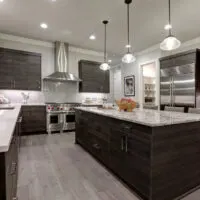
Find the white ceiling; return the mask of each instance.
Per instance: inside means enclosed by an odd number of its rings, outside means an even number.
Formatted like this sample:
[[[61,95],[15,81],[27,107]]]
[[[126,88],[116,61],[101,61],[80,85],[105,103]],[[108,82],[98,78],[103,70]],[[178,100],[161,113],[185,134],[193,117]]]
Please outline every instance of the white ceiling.
[[[117,54],[122,54],[125,52],[126,36],[126,7],[123,0],[57,0],[55,3],[50,0],[4,0],[4,2],[0,4],[0,32],[13,34],[48,41],[54,41],[59,40],[68,42],[76,46],[96,50],[103,51],[103,25],[101,24],[101,20],[106,19],[110,19],[110,23],[108,29],[108,51]],[[168,10],[167,4],[168,0],[133,0],[131,7],[131,38],[133,50],[138,52],[162,41],[166,34],[164,26],[167,22],[167,14]],[[183,42],[194,38],[200,36],[200,16],[199,12],[200,4],[200,0],[172,0],[172,15],[173,31],[176,36]],[[45,30],[41,29],[39,25],[42,21],[48,24],[49,28]],[[88,39],[90,34],[96,33],[97,39],[98,40],[92,41]]]

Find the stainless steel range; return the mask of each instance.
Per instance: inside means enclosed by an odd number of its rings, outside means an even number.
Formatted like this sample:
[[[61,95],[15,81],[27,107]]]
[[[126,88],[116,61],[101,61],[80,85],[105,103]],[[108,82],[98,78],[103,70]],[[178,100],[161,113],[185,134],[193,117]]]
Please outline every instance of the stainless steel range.
[[[47,103],[46,110],[47,108],[47,130],[49,134],[52,132],[56,132],[71,131],[75,130],[75,112],[74,108],[79,106],[82,104],[76,103]]]

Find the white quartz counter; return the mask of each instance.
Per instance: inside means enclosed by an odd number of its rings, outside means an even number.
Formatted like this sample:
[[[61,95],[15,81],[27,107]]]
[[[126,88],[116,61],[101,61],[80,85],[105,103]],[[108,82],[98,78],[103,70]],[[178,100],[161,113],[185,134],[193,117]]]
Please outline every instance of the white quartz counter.
[[[121,112],[117,110],[113,110],[97,108],[93,107],[78,107],[77,110],[80,110],[97,114],[122,120],[126,121],[140,124],[153,127],[160,126],[178,124],[184,123],[195,122],[199,121],[200,123],[200,114],[181,113],[175,112],[160,111],[145,109],[136,109],[132,112]]]
[[[8,151],[10,144],[15,128],[16,123],[20,112],[21,106],[22,105],[14,105],[15,107],[14,109],[6,110],[0,110],[0,152],[4,152]]]

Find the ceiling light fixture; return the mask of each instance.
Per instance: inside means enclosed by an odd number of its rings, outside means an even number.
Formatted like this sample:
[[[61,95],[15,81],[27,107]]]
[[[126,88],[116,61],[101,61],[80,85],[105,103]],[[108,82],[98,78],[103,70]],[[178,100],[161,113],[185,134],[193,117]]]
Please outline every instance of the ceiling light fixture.
[[[130,51],[131,46],[130,43],[130,27],[129,29],[130,24],[129,20],[130,16],[129,12],[130,8],[129,7],[132,2],[132,0],[125,0],[125,4],[127,4],[127,35],[128,33],[127,37],[128,35],[127,39],[128,37],[128,42],[126,46],[127,49],[128,47],[128,49],[127,53],[123,56],[122,61],[122,62],[126,63],[130,63],[135,62],[136,58],[135,57]]]
[[[167,30],[172,29],[172,25],[170,24],[166,24],[168,25],[165,25],[164,29]]]
[[[41,28],[46,29],[48,28],[48,25],[45,23],[41,23],[40,26]]]
[[[124,47],[128,48],[131,48],[131,45],[129,44]]]
[[[107,39],[107,26],[108,22],[109,21],[105,20],[102,22],[105,26],[105,31],[104,46],[104,62],[100,65],[100,69],[104,71],[106,71],[110,69],[110,67],[107,61],[107,53],[106,49],[107,45],[106,47]]]
[[[170,27],[168,30],[169,30],[169,34],[168,35],[160,45],[161,50],[168,51],[174,50],[180,47],[181,43],[176,37],[172,35],[172,31]],[[169,26],[170,24],[172,28],[171,21],[171,0],[169,0]]]
[[[3,2],[5,0],[0,0],[0,2]]]
[[[93,35],[90,35],[89,39],[91,40],[95,40],[96,38],[96,36],[92,34]]]

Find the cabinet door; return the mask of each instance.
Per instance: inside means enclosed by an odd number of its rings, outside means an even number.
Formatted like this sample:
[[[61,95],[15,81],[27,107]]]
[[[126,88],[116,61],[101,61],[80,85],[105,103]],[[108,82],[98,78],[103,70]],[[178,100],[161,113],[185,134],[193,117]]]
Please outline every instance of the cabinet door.
[[[12,53],[6,53],[4,49],[5,48],[0,48],[0,89],[14,89],[14,77],[12,61]]]
[[[17,196],[17,190],[18,174],[18,139],[17,135],[15,135],[16,139],[15,138],[15,143],[13,145],[14,153],[13,151],[12,158],[14,159],[12,159],[15,164],[15,168],[13,172],[12,179],[12,197],[14,200]]]
[[[24,135],[34,133],[41,133],[46,132],[46,106],[23,106],[22,109],[22,114],[23,118],[22,125],[22,134]]]
[[[124,155],[125,143],[125,137],[124,133],[119,130],[120,129],[115,128],[111,128],[110,143],[110,168],[117,174],[122,178],[124,177],[124,163],[125,159]]]
[[[109,79],[109,71],[103,71],[99,68],[100,64],[101,63],[83,60],[79,62],[79,77],[83,80],[80,83],[79,91],[82,92],[107,93],[109,93],[110,84]]]
[[[150,184],[150,151],[151,153],[150,146],[150,135],[144,133],[133,129],[132,132],[127,134],[126,137],[125,152],[124,157],[125,155],[124,167],[125,165],[124,172],[124,177],[127,182],[128,183],[144,197],[148,197],[150,193],[150,188],[148,187]]]
[[[40,54],[10,49],[0,48],[0,89],[5,89],[26,90],[35,90],[40,91],[41,89],[41,56]]]
[[[76,142],[81,143],[87,150],[88,148],[89,137],[88,132],[88,120],[86,116],[82,114],[84,113],[80,111],[76,111]]]

